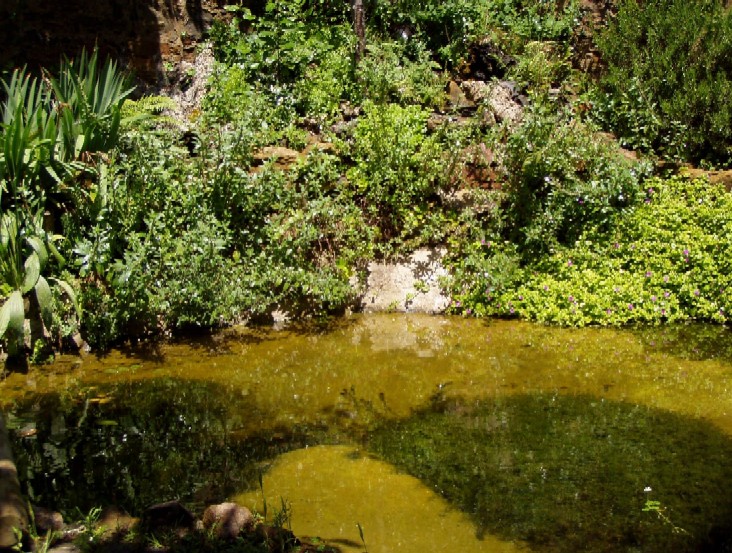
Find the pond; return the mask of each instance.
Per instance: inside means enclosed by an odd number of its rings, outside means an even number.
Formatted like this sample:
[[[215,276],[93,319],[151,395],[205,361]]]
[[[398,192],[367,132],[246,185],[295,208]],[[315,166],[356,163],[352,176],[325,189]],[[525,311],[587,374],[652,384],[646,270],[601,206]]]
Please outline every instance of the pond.
[[[0,405],[5,413],[23,486],[33,501],[68,512],[113,504],[136,516],[151,503],[178,498],[193,509],[230,498],[290,525],[300,536],[318,536],[346,552],[429,552],[722,551],[732,548],[732,338],[728,328],[701,325],[644,329],[559,329],[518,322],[410,315],[357,315],[323,324],[276,329],[238,328],[177,342],[120,349],[103,356],[60,357],[55,364],[8,376],[0,385]]]

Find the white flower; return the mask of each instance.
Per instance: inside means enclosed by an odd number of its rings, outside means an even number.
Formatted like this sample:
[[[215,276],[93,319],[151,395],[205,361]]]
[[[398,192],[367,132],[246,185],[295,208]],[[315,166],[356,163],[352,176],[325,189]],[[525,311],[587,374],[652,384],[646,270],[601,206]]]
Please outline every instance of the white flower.
[[[647,493],[651,492],[652,490],[653,489],[649,486],[647,486],[644,488],[644,492]]]

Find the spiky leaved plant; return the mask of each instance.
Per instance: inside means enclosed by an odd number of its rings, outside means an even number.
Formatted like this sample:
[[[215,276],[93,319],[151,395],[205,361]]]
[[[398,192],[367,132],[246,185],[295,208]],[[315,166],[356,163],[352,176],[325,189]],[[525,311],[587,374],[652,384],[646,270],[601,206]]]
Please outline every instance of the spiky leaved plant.
[[[109,59],[101,64],[98,59],[98,52],[95,48],[90,55],[84,49],[79,58],[72,60],[65,57],[62,61],[58,78],[49,78],[57,104],[59,115],[59,144],[60,152],[65,160],[81,159],[84,155],[89,162],[89,155],[108,151],[116,146],[119,138],[122,104],[134,89],[128,76],[119,70],[115,62]]]

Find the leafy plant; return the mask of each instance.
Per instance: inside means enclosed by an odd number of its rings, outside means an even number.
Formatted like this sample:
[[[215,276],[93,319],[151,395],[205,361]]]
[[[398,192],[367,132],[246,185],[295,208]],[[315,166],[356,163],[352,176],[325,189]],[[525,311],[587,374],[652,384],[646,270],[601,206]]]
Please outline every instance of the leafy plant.
[[[732,67],[729,62],[732,51],[732,13],[716,0],[638,2],[634,0],[620,2],[617,16],[597,40],[607,67],[596,100],[598,118],[628,144],[670,156],[698,162],[702,160],[717,164],[729,164],[732,156],[729,145],[732,138],[732,108],[728,100],[732,91]]]
[[[522,53],[517,58],[517,63],[509,71],[508,77],[513,79],[521,89],[525,89],[539,97],[548,93],[551,87],[560,85],[568,79],[571,73],[571,68],[569,62],[569,51],[563,51],[561,46],[551,43],[536,41],[530,41],[525,46]]]
[[[412,104],[427,107],[441,107],[444,101],[444,90],[446,83],[446,76],[438,72],[440,66],[430,58],[429,51],[419,43],[412,44],[413,56],[407,55],[407,45],[402,41],[388,42],[384,41],[368,45],[366,55],[359,64],[356,74],[359,89],[363,98],[367,98],[375,103],[396,103],[404,105]]]
[[[15,201],[32,202],[52,185],[60,181],[59,169],[72,169],[60,161],[57,149],[58,119],[51,109],[52,99],[48,91],[38,79],[33,78],[23,70],[14,70],[9,82],[2,81],[5,94],[5,98],[0,107],[2,118],[2,127],[0,135],[0,198],[2,207],[6,207]]]
[[[5,339],[10,354],[15,355],[19,352],[25,335],[24,324],[26,317],[31,319],[31,341],[35,346],[36,340],[44,340],[42,326],[51,327],[54,303],[49,281],[42,274],[49,260],[49,253],[54,255],[58,262],[63,261],[48,235],[41,229],[42,219],[40,214],[28,218],[20,209],[4,213],[0,217],[0,272],[6,297],[5,301],[0,309],[0,339]],[[75,294],[70,285],[63,280],[53,278],[49,279],[62,289],[75,305]],[[34,332],[34,324],[41,324],[41,331]],[[26,310],[25,301],[27,297],[29,305]]]
[[[486,12],[489,20],[511,34],[516,35],[524,40],[543,41],[565,41],[569,39],[574,29],[579,23],[580,3],[574,0],[557,2],[541,0],[491,0],[489,8]]]
[[[72,305],[76,305],[74,292],[66,281],[44,276],[50,253],[61,266],[64,260],[53,245],[55,238],[44,230],[43,217],[49,197],[59,201],[69,190],[72,201],[82,208],[98,189],[78,176],[93,173],[94,156],[115,147],[118,138],[121,103],[131,91],[127,86],[127,78],[109,61],[99,70],[96,50],[90,57],[84,51],[78,61],[63,60],[58,80],[47,74],[43,82],[32,78],[22,70],[15,70],[9,82],[3,81],[5,96],[2,106],[2,131],[0,135],[0,181],[4,195],[0,199],[4,212],[0,221],[0,266],[7,298],[0,311],[0,338],[5,338],[11,354],[18,353],[23,340],[25,318],[30,319],[31,343],[36,354],[38,344],[47,344],[47,331],[54,323],[54,309],[63,306],[52,294],[49,280],[63,290]],[[64,317],[55,316],[57,322]]]
[[[427,112],[416,106],[401,107],[395,104],[379,105],[368,102],[365,106],[366,112],[355,127],[349,153],[355,165],[348,171],[348,177],[355,192],[364,201],[368,218],[382,229],[383,235],[387,240],[400,235],[405,237],[416,231],[421,222],[420,214],[426,213],[428,199],[439,190],[445,176],[440,169],[443,165],[441,161],[441,148],[436,136],[427,134]]]
[[[414,40],[418,42],[423,41],[431,52],[435,53],[444,66],[454,67],[458,64],[471,41],[482,34],[486,28],[486,14],[490,12],[491,2],[484,0],[477,2],[466,0],[450,0],[443,2],[432,0],[425,2],[418,2],[414,0],[399,0],[395,1],[376,1],[366,9],[371,25],[378,31],[400,40],[410,42]]]
[[[554,102],[535,97],[535,103],[527,113],[520,127],[509,136],[505,144],[498,147],[508,182],[505,188],[508,229],[508,238],[515,243],[529,256],[546,253],[558,244],[571,244],[587,225],[595,223],[607,229],[617,214],[635,203],[639,190],[639,178],[646,170],[642,165],[635,167],[623,157],[614,145],[595,134],[594,129],[577,121],[570,110]]]
[[[108,59],[101,66],[98,57],[98,52],[96,48],[90,55],[84,49],[79,58],[72,60],[63,57],[57,78],[49,77],[58,106],[60,134],[59,138],[60,154],[63,159],[80,159],[83,153],[89,161],[92,154],[108,151],[117,144],[120,129],[122,104],[133,90],[129,77],[117,68],[116,62]]]
[[[556,248],[552,254],[524,268],[512,286],[495,292],[487,288],[483,293],[457,295],[463,306],[483,315],[517,316],[546,323],[576,326],[595,324],[618,325],[633,323],[653,324],[694,320],[727,322],[732,308],[730,289],[730,240],[727,232],[719,232],[729,226],[730,200],[722,188],[713,186],[703,180],[692,181],[678,176],[667,180],[652,179],[646,182],[645,201],[633,210],[622,214],[610,230],[594,225],[588,228],[574,244]]]

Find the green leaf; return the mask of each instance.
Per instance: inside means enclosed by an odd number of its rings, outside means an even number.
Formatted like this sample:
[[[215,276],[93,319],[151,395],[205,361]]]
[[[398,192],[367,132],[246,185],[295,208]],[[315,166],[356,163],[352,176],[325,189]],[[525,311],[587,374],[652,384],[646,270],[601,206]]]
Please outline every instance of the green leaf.
[[[52,293],[49,284],[43,276],[40,275],[34,289],[43,320],[46,326],[50,326],[52,319]]]
[[[47,242],[47,246],[51,253],[54,257],[57,263],[62,267],[64,266],[66,262],[64,258],[60,253],[52,241]],[[59,237],[56,235],[54,235],[53,239],[57,239]]]
[[[14,290],[0,309],[0,337],[4,336],[9,329],[18,334],[22,334],[25,315],[23,298],[20,290]]]
[[[64,293],[68,296],[72,303],[76,312],[77,316],[81,317],[81,311],[77,302],[76,296],[74,291],[72,287],[65,281],[60,279],[52,278],[51,279],[54,283],[63,289]]]
[[[43,241],[39,236],[33,236],[27,239],[28,242],[31,247],[38,256],[41,270],[45,267],[48,257],[48,252],[46,247]]]
[[[23,294],[27,293],[34,288],[40,276],[40,260],[37,253],[33,252],[26,260],[25,265],[24,263],[25,270],[23,282],[21,288]]]

